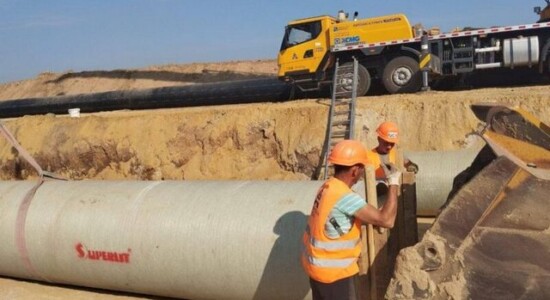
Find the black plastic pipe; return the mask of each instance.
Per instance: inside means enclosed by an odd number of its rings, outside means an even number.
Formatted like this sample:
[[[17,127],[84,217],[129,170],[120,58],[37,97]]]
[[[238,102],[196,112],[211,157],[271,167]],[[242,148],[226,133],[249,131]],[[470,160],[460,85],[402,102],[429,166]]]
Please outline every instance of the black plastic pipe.
[[[131,110],[218,105],[263,102],[278,102],[290,100],[297,97],[293,94],[291,85],[280,81],[275,78],[260,79],[203,84],[197,85],[167,87],[128,91],[116,91],[99,93],[39,98],[34,98],[0,101],[0,118],[18,117],[26,115],[32,115],[52,113],[57,114],[67,114],[69,108],[80,108],[80,112],[94,112],[127,109]]]

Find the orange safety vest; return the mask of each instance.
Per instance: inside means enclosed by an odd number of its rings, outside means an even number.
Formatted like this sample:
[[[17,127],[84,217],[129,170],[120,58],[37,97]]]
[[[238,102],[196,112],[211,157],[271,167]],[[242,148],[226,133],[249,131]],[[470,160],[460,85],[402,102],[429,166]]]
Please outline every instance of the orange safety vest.
[[[335,205],[343,196],[353,191],[343,182],[335,178],[331,178],[323,184],[318,193],[309,218],[307,227],[303,237],[303,241],[305,248],[302,257],[302,264],[309,277],[317,281],[325,283],[331,283],[341,279],[349,277],[358,273],[359,271],[357,260],[360,254],[360,221],[355,218],[354,222],[349,232],[335,239],[328,238],[325,234],[324,228],[331,211]]]
[[[376,179],[385,179],[386,177],[385,173],[381,166],[380,165],[382,162],[380,155],[376,150],[376,148],[372,148],[367,154],[368,159],[370,164],[371,164],[376,168],[375,171],[375,175]],[[397,152],[395,148],[395,147],[390,150],[390,151],[388,155],[389,161],[390,162],[395,164],[396,162],[396,158]]]

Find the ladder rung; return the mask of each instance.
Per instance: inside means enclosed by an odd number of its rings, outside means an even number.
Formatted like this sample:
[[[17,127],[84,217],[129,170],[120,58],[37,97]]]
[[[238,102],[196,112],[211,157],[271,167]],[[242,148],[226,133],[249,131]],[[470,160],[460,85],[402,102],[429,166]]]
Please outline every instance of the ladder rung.
[[[338,121],[334,121],[332,122],[332,126],[334,126],[345,125],[350,124],[350,120],[342,120]]]
[[[345,135],[339,135],[341,136],[337,136],[333,137],[334,139],[339,138],[341,140],[345,139],[348,137]]]
[[[333,137],[339,137],[346,136],[344,135],[350,131],[348,130],[340,130],[338,131],[334,131],[332,134]]]
[[[352,102],[348,100],[350,99],[345,99],[347,100],[338,100],[334,101],[334,104],[337,105],[348,105]]]
[[[336,79],[337,80],[336,85],[337,87],[346,86],[350,86],[350,88],[353,82],[352,79],[345,76],[339,77],[341,76],[337,76]]]
[[[353,68],[351,67],[343,67],[345,68],[339,67],[337,73],[337,77],[340,76],[344,75],[349,76],[350,70],[353,74]],[[345,72],[342,72],[343,71]]]
[[[351,112],[348,110],[345,110],[334,112],[334,116],[338,116],[347,115]]]

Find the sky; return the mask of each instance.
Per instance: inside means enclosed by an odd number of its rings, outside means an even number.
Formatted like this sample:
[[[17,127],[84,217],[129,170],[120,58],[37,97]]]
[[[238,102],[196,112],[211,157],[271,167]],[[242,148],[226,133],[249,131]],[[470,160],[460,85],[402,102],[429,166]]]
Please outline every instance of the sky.
[[[456,27],[484,27],[533,23],[539,18],[533,11],[533,7],[547,4],[542,0],[367,0],[342,0],[338,1],[318,0],[229,0],[225,1],[157,0],[0,0],[0,83],[32,78],[43,72],[55,72],[126,69],[132,69],[155,65],[238,60],[276,59],[286,23],[291,20],[320,15],[337,15],[338,10],[345,10],[351,17],[355,11],[359,11],[359,19],[396,13],[404,13],[412,24],[421,23],[427,28],[438,25],[444,33]]]

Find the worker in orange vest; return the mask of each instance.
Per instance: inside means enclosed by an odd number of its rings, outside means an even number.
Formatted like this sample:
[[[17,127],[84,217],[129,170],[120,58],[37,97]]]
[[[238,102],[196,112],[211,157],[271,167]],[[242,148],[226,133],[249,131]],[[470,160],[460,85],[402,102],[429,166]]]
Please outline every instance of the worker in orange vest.
[[[365,223],[387,228],[392,228],[396,217],[397,207],[397,193],[401,173],[394,167],[387,171],[389,186],[388,197],[381,209],[377,209],[370,205],[359,195],[350,189],[364,176],[364,168],[369,162],[367,156],[367,150],[360,142],[352,140],[344,140],[334,146],[328,158],[329,163],[334,165],[334,176],[328,179],[319,190],[315,199],[303,240],[305,247],[302,257],[302,265],[309,277],[314,300],[349,299],[356,299],[355,278],[359,271],[357,262],[360,252],[360,224]]]
[[[376,169],[375,173],[376,179],[380,181],[385,179],[386,175],[381,165],[385,164],[396,163],[397,151],[395,146],[399,141],[399,130],[396,123],[387,121],[380,124],[376,131],[378,141],[378,145],[370,150],[368,154],[369,160]],[[418,166],[407,158],[403,158],[404,166],[407,171],[417,173],[418,171]]]

